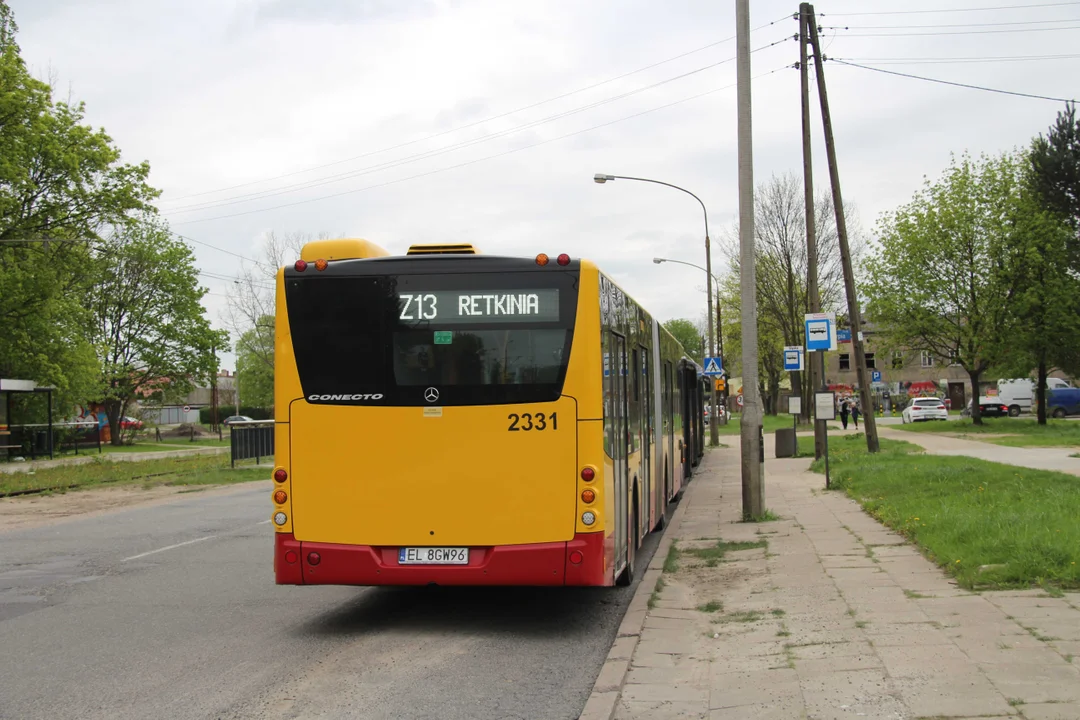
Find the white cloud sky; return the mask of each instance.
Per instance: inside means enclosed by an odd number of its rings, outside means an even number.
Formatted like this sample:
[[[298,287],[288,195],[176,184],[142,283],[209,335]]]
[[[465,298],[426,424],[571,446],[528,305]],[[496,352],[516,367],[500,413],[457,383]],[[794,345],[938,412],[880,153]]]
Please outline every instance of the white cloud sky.
[[[8,0],[16,13],[23,56],[37,75],[57,77],[58,95],[86,101],[88,121],[109,131],[130,161],[150,160],[153,184],[164,190],[161,209],[177,232],[248,257],[256,256],[266,231],[328,233],[367,238],[401,253],[413,242],[470,241],[489,254],[567,253],[595,260],[658,318],[698,317],[704,309],[703,276],[691,267],[651,264],[654,255],[705,264],[701,211],[691,198],[667,188],[625,181],[599,187],[590,180],[595,172],[651,177],[684,186],[706,201],[714,238],[729,229],[737,213],[735,63],[727,62],[650,89],[640,89],[734,57],[733,41],[488,122],[480,121],[590,86],[734,36],[734,0],[556,0],[525,3],[502,0],[95,0]],[[907,201],[926,176],[938,176],[953,152],[994,153],[1024,145],[1050,125],[1061,104],[925,83],[828,63],[826,69],[845,200],[856,207],[867,231],[879,214]],[[891,59],[1071,55],[1080,35],[1080,3],[1000,1],[1028,8],[972,12],[973,0],[916,0],[903,10],[967,8],[954,13],[873,14],[901,7],[876,0],[834,0],[817,4],[827,55],[838,58]],[[752,87],[756,180],[801,169],[799,77],[790,67],[757,79]],[[882,65],[884,69],[1061,98],[1080,95],[1077,56],[1048,60]],[[751,47],[763,47],[797,33],[797,2],[753,1]],[[794,64],[799,45],[789,40],[752,55],[754,76]],[[241,260],[203,245],[194,246],[201,269],[232,276]],[[814,94],[814,164],[817,189],[829,186]],[[207,279],[207,306],[216,322],[223,311],[228,281]],[[711,94],[596,129],[585,130],[726,86]],[[272,197],[236,197],[278,191]]]

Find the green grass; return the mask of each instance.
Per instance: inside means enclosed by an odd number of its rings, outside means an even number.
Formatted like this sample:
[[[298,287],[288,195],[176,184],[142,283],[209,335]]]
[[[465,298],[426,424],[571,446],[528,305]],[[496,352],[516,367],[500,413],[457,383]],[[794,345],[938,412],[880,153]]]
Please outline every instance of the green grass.
[[[721,602],[713,600],[696,607],[698,611],[708,613],[714,613],[723,610],[723,605]]]
[[[793,428],[792,416],[784,414],[773,416],[767,415],[763,417],[763,432],[767,434],[782,428]],[[738,435],[741,431],[741,415],[733,413],[727,425],[719,425],[718,433],[722,435]],[[798,432],[812,433],[814,424],[798,424]],[[840,426],[830,423],[829,427],[834,429]]]
[[[977,440],[1005,446],[1018,447],[1080,447],[1080,423],[1049,418],[1046,425],[1039,426],[1036,419],[984,418],[981,426],[975,426],[969,418],[945,423],[937,422],[914,423],[897,426],[903,430],[916,433],[942,433],[959,434],[973,440]],[[1007,435],[1007,437],[979,437],[983,435]]]
[[[706,561],[707,566],[714,567],[722,560],[727,552],[748,549],[763,548],[767,546],[767,541],[763,540],[748,542],[727,542],[719,539],[714,546],[703,548],[687,548],[677,551]],[[665,570],[668,565],[665,561]]]
[[[868,455],[862,435],[830,439],[830,461],[833,486],[858,501],[869,514],[919,545],[927,555],[954,576],[962,587],[1008,588],[1013,587],[1080,588],[1080,484],[1080,479],[1066,474],[1015,467],[972,458],[925,455],[909,443],[881,440],[881,453]],[[824,463],[821,459],[812,464],[812,470],[823,472]]]
[[[227,437],[220,441],[216,438],[210,439],[198,439],[193,442],[179,438],[172,438],[159,443],[152,440],[145,440],[129,445],[114,446],[110,444],[102,444],[103,453],[161,452],[165,451],[212,447],[230,447],[230,442]],[[89,449],[86,454],[96,453],[96,447]],[[84,450],[80,449],[80,454],[84,454]]]
[[[649,598],[647,605],[649,609],[654,609],[660,598],[661,593],[665,587],[665,582],[663,576],[660,576],[655,584],[654,589]]]
[[[676,573],[679,567],[678,564],[679,552],[677,544],[674,540],[669,547],[663,565],[662,573]]]
[[[181,485],[190,486],[224,484],[267,479],[270,473],[267,469],[254,467],[250,464],[232,469],[226,455],[195,455],[144,461],[110,461],[107,456],[85,464],[54,467],[28,472],[0,473],[0,496],[31,491],[63,491],[105,485],[120,485],[141,484],[146,487],[161,485]]]
[[[780,519],[774,512],[766,508],[761,514],[756,516],[750,515],[744,515],[743,522],[753,522],[758,523],[776,521]]]

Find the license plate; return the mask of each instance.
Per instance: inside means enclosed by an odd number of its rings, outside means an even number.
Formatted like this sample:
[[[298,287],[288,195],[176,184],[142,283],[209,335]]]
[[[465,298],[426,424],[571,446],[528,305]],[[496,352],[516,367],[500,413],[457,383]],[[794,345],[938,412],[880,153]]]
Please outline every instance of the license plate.
[[[399,564],[427,564],[450,565],[468,565],[469,548],[447,547],[430,547],[426,548],[399,548]]]

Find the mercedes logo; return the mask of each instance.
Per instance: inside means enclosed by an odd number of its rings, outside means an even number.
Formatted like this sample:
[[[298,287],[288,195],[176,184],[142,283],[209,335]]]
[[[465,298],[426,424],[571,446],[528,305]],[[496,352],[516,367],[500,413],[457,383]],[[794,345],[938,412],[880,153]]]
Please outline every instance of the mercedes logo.
[[[425,400],[430,403],[436,402],[439,398],[439,392],[435,387],[430,387],[425,390],[424,395]]]

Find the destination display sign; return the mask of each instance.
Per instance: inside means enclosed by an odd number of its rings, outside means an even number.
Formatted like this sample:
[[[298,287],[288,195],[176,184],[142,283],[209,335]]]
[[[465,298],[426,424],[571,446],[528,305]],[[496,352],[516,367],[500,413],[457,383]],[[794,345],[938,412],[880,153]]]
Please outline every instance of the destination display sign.
[[[506,290],[440,290],[399,294],[400,321],[416,324],[425,322],[440,323],[547,322],[556,322],[560,319],[559,289],[544,289]]]

